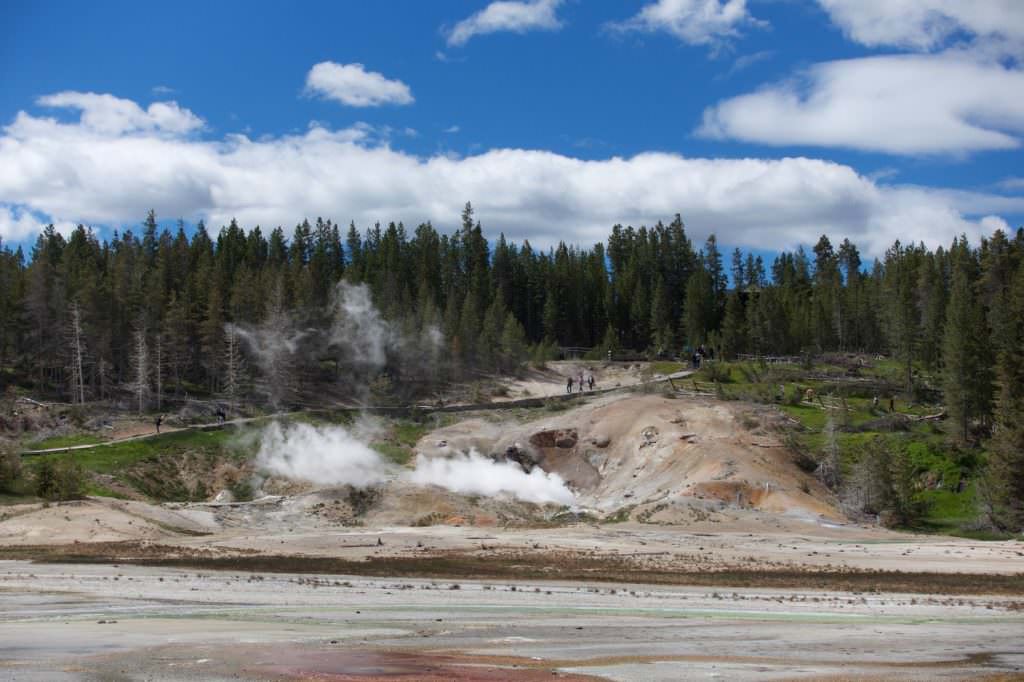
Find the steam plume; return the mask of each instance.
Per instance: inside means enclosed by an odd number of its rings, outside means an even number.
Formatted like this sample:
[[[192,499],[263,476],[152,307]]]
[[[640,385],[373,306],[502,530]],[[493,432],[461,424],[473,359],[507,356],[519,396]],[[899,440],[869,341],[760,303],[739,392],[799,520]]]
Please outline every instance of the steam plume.
[[[273,422],[264,429],[257,458],[259,467],[288,478],[305,480],[321,484],[340,485],[348,484],[357,487],[367,487],[384,482],[386,478],[387,464],[379,455],[347,430],[341,427],[320,427],[299,423],[282,427],[278,422]]]
[[[351,430],[338,426],[318,427],[302,423],[285,426],[275,422],[264,429],[257,461],[259,466],[273,473],[289,478],[305,480],[323,485],[351,485],[355,487],[366,487],[380,484],[395,476],[395,468],[364,443],[373,427],[371,422],[359,424]],[[504,494],[525,501],[540,504],[551,503],[569,505],[574,503],[574,496],[560,476],[536,468],[528,474],[511,462],[496,462],[473,451],[446,459],[417,456],[413,470],[405,472],[403,479],[417,486],[435,485],[459,494],[495,496]]]
[[[535,467],[528,475],[516,464],[509,462],[496,462],[479,454],[474,450],[467,454],[460,454],[450,458],[429,458],[421,455],[417,457],[414,470],[409,473],[406,479],[418,485],[436,485],[461,494],[475,494],[493,496],[505,493],[522,500],[539,504],[552,503],[570,505],[574,503],[574,497],[559,474],[545,472]]]

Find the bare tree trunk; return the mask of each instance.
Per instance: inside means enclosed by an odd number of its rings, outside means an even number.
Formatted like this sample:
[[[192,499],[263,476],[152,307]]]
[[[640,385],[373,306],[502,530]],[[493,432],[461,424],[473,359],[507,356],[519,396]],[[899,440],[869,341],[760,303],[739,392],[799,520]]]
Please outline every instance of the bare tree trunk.
[[[141,325],[134,333],[134,342],[133,361],[134,379],[133,390],[136,396],[138,413],[142,414],[145,410],[149,388],[149,360],[145,329]]]
[[[228,398],[230,410],[234,412],[239,391],[241,379],[241,358],[238,334],[233,325],[226,325],[224,360],[224,393]]]
[[[162,347],[163,349],[162,337],[158,334],[156,337],[155,362],[155,378],[157,410],[162,409],[162,378],[163,368]]]
[[[80,306],[74,302],[70,307],[70,336],[72,356],[70,366],[71,372],[73,401],[84,405],[84,379],[83,356],[83,347],[81,323],[81,313]]]

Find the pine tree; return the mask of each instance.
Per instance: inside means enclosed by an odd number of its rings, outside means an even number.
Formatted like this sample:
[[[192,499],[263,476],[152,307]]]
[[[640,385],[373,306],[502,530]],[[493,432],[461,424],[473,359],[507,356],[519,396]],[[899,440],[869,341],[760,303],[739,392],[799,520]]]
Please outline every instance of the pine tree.
[[[223,299],[219,288],[214,288],[209,294],[205,315],[200,330],[203,365],[209,390],[214,393],[220,388],[221,351],[223,347],[224,326],[225,320],[223,306]]]
[[[981,491],[985,512],[990,522],[1000,530],[1017,533],[1024,531],[1024,264],[1019,264],[1007,300],[1005,339],[1006,342],[998,360],[996,373],[998,388],[992,437],[988,444],[989,460]]]
[[[970,256],[965,253],[955,259],[948,302],[943,343],[943,394],[953,440],[960,443],[970,442],[970,426],[973,420],[984,415],[991,395],[991,383],[984,340],[978,332],[984,328],[984,319],[981,307],[977,305],[973,297],[967,262]]]
[[[525,332],[522,326],[510,310],[506,315],[501,336],[501,349],[503,370],[507,372],[515,371],[525,360],[527,356],[527,344]]]
[[[675,341],[667,290],[663,280],[659,277],[656,283],[652,300],[650,323],[653,344],[657,355],[673,352]]]
[[[723,357],[728,360],[734,360],[744,349],[744,341],[746,337],[744,326],[745,317],[742,303],[737,291],[733,291],[728,295],[721,333],[721,344]]]
[[[486,312],[479,336],[478,351],[478,361],[482,367],[496,371],[502,371],[502,339],[507,311],[500,297],[496,297]]]
[[[705,269],[699,268],[689,279],[686,288],[685,312],[686,334],[689,345],[694,348],[708,340],[708,333],[713,327],[712,319],[714,314],[714,293],[712,287],[711,277]]]

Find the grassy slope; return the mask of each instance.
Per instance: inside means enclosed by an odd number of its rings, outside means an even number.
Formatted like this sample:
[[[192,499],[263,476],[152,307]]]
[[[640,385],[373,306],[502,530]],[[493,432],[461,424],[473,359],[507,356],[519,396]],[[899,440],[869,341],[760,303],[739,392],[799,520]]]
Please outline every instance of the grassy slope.
[[[923,485],[917,496],[926,506],[926,512],[916,530],[981,537],[985,534],[968,530],[977,515],[976,479],[985,456],[982,450],[964,451],[951,447],[937,422],[913,422],[905,432],[886,428],[888,393],[883,389],[888,384],[897,391],[903,379],[903,368],[892,360],[883,360],[860,370],[859,376],[878,382],[874,385],[861,385],[821,378],[825,375],[842,376],[845,368],[818,364],[809,369],[793,365],[774,365],[766,368],[754,363],[722,363],[715,369],[702,369],[695,378],[699,382],[719,381],[718,393],[724,397],[777,404],[782,412],[800,423],[803,429],[794,435],[793,444],[804,449],[813,456],[820,456],[826,446],[828,410],[793,402],[810,388],[828,404],[846,404],[847,411],[836,410],[836,440],[845,470],[852,469],[865,443],[872,439],[881,439],[888,450],[907,452]],[[905,415],[937,414],[940,406],[920,403],[910,404],[896,393],[895,411]],[[780,383],[785,389],[783,402],[778,400]],[[879,408],[873,408],[872,397],[879,395]],[[924,482],[939,483],[938,487],[924,486]]]
[[[117,482],[140,492],[149,499],[156,501],[181,501],[206,499],[216,492],[203,487],[187,488],[177,475],[176,466],[186,460],[194,468],[211,468],[224,461],[240,464],[253,457],[257,448],[257,440],[244,437],[253,430],[248,426],[241,429],[227,428],[222,430],[173,432],[147,438],[69,452],[27,457],[23,463],[30,477],[44,460],[56,462],[68,460],[78,462],[87,472],[112,476]],[[400,465],[411,461],[414,443],[429,429],[425,425],[409,420],[384,420],[381,432],[371,444],[372,448],[388,459]],[[310,423],[318,426],[345,425],[353,421],[350,413],[340,413],[336,415],[314,414],[294,414],[288,421]],[[29,481],[20,481],[14,493],[0,495],[0,504],[32,501],[32,487]],[[95,443],[99,440],[88,434],[62,437],[55,445],[50,438],[39,448]],[[88,494],[118,497],[118,493],[94,480],[87,487]]]
[[[73,434],[71,435],[57,436],[28,443],[26,447],[30,449],[47,449],[63,447],[69,447],[81,445],[97,444],[104,441],[101,437],[91,434]]]

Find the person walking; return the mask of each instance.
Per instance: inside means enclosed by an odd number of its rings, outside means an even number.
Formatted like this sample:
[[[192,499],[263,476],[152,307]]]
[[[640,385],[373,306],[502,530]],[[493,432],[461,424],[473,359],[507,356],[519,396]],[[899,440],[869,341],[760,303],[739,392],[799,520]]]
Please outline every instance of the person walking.
[[[156,416],[155,421],[156,433],[158,434],[160,433],[160,429],[163,419],[163,414]]]
[[[573,389],[574,380],[572,376],[567,377],[566,392],[570,394],[571,394]]]
[[[589,374],[591,375],[588,378],[588,382],[589,390],[594,391],[595,381],[593,374]]]
[[[584,382],[584,376],[582,371],[580,371],[578,379],[578,389],[581,394],[583,392],[585,387]]]

